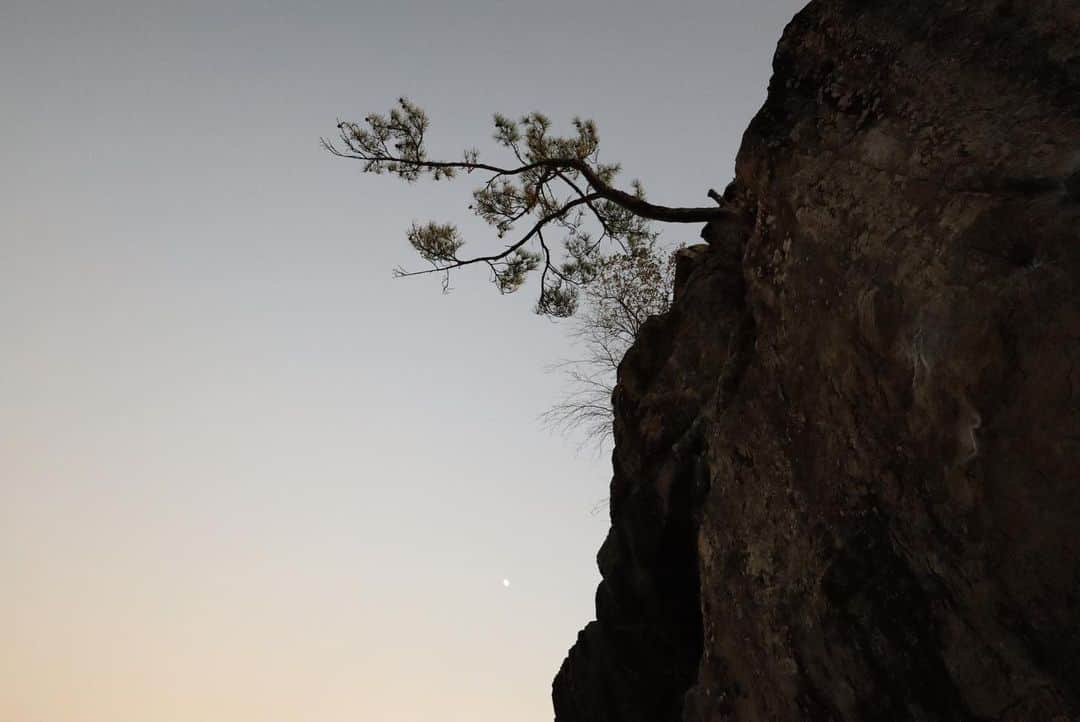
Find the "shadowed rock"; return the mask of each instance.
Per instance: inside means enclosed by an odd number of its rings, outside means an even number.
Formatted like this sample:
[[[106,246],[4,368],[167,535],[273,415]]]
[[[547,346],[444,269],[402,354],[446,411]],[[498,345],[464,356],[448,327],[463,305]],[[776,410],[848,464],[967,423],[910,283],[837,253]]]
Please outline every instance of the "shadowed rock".
[[[967,2],[815,0],[792,21],[779,44],[767,101],[744,135],[733,186],[724,193],[742,209],[743,217],[709,225],[703,235],[709,245],[683,252],[673,310],[648,322],[619,370],[611,493],[612,528],[597,558],[604,578],[597,592],[597,618],[581,634],[553,684],[559,722],[697,722],[789,720],[1068,720],[1080,718],[1080,278],[1080,4],[1053,0]]]

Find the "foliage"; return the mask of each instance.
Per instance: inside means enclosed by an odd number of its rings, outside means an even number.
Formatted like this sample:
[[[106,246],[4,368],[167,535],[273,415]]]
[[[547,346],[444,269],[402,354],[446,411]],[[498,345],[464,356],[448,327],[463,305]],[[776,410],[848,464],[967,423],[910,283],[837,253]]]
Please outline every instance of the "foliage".
[[[496,237],[502,241],[521,222],[532,222],[527,231],[501,248],[474,256],[461,255],[465,242],[454,224],[436,223],[414,224],[407,233],[408,241],[430,268],[419,271],[396,270],[397,276],[442,273],[445,290],[452,270],[471,264],[486,264],[500,293],[517,291],[533,271],[541,270],[536,312],[553,317],[570,317],[578,308],[582,290],[620,267],[620,259],[640,258],[641,253],[654,253],[656,235],[649,222],[704,222],[731,213],[726,207],[671,208],[647,202],[642,184],[634,179],[628,192],[613,187],[620,165],[600,162],[598,129],[593,121],[573,118],[573,132],[562,137],[551,132],[551,121],[538,111],[516,119],[494,114],[494,141],[513,164],[504,167],[481,161],[478,149],[465,150],[458,161],[431,160],[426,145],[430,123],[426,112],[403,97],[387,115],[369,114],[362,123],[338,122],[338,142],[323,141],[324,147],[336,156],[362,161],[364,172],[394,175],[410,183],[425,178],[437,181],[456,177],[459,173],[484,175],[484,182],[473,191],[470,210],[494,229]]]
[[[473,264],[487,265],[496,288],[503,294],[518,291],[532,272],[541,271],[536,312],[555,318],[576,315],[574,331],[584,355],[561,365],[571,385],[567,396],[543,416],[548,425],[563,429],[582,428],[587,440],[601,442],[611,435],[611,395],[619,363],[647,317],[666,311],[671,303],[673,272],[671,254],[662,251],[651,222],[702,223],[732,215],[722,197],[711,189],[708,194],[718,205],[707,207],[666,207],[648,202],[641,182],[631,181],[628,192],[614,187],[620,165],[600,161],[598,131],[594,121],[573,118],[571,134],[554,135],[551,120],[537,111],[516,119],[495,113],[493,140],[510,165],[497,165],[481,160],[479,149],[466,149],[457,161],[430,159],[426,144],[430,123],[426,112],[403,97],[387,115],[369,114],[362,123],[338,122],[338,141],[322,143],[335,156],[360,161],[366,173],[394,175],[410,183],[426,178],[438,182],[463,174],[483,176],[482,183],[473,190],[470,210],[492,228],[501,242],[522,223],[528,228],[500,247],[477,255],[463,255],[465,241],[454,224],[431,222],[411,225],[406,239],[430,268],[418,271],[395,270],[397,276],[442,273],[444,291],[448,288],[450,271]]]

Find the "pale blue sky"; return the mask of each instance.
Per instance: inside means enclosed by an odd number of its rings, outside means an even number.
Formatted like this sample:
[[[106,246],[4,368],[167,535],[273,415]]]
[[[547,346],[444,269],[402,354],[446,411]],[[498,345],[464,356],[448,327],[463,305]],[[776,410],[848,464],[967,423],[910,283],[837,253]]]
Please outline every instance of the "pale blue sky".
[[[618,161],[663,204],[703,205],[706,190],[729,182],[741,131],[763,100],[774,43],[801,2],[354,2],[65,2],[5,0],[0,17],[0,390],[0,722],[500,722],[550,719],[549,683],[579,628],[592,618],[596,551],[607,528],[606,513],[589,514],[607,492],[610,464],[541,429],[535,418],[559,396],[561,380],[544,367],[572,354],[563,327],[531,315],[532,293],[500,298],[481,272],[459,274],[445,298],[436,279],[391,280],[391,267],[414,262],[402,234],[412,220],[461,220],[471,184],[407,186],[328,156],[317,145],[337,120],[385,110],[403,93],[430,111],[432,153],[489,146],[491,112],[545,111],[560,125],[579,113],[599,122],[603,158]],[[474,223],[462,223],[474,248],[494,240]],[[696,241],[698,227],[668,228],[671,242]]]

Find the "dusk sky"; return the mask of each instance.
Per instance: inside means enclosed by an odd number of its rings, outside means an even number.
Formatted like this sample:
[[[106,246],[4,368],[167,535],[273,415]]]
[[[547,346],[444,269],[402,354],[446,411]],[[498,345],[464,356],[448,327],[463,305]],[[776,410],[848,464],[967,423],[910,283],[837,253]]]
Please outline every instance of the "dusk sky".
[[[474,178],[437,186],[368,175],[319,149],[319,136],[334,134],[336,121],[385,111],[403,94],[429,111],[431,154],[455,156],[473,145],[495,161],[490,114],[543,110],[564,131],[577,113],[598,121],[602,160],[623,162],[625,183],[637,176],[658,204],[707,206],[706,190],[728,183],[742,131],[763,100],[776,41],[801,2],[791,0],[660,2],[328,1],[4,0],[0,13],[0,335],[0,722],[538,722],[551,719],[550,682],[579,630],[594,616],[595,554],[605,534],[610,461],[542,428],[537,417],[561,396],[562,378],[544,369],[574,354],[564,326],[533,315],[534,285],[503,298],[479,268],[459,273],[445,297],[436,278],[392,279],[394,265],[419,265],[403,234],[412,220],[460,221],[471,250],[496,247],[492,234],[465,215]],[[698,226],[664,228],[667,242],[697,242]]]

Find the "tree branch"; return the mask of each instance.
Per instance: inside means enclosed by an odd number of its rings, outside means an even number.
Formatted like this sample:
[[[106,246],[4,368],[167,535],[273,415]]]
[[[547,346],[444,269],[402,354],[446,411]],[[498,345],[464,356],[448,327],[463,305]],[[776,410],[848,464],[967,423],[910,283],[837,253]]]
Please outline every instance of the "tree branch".
[[[478,263],[493,263],[503,260],[517,250],[521,248],[540,232],[544,226],[560,217],[573,208],[587,203],[598,198],[599,194],[593,194],[568,202],[558,210],[543,217],[534,224],[527,234],[498,254],[462,259],[454,258],[452,263],[418,271],[406,271],[402,269],[395,269],[395,276],[400,277],[409,277],[449,271],[462,267]]]
[[[521,175],[539,169],[559,170],[571,169],[581,174],[593,190],[596,198],[608,200],[643,218],[660,222],[683,223],[695,223],[733,217],[736,213],[726,205],[711,207],[672,207],[657,205],[609,185],[583,160],[570,157],[540,159],[514,168],[507,168],[479,162],[457,161],[438,161],[394,155],[387,150],[385,155],[374,155],[364,152],[355,146],[346,130],[351,124],[339,123],[342,140],[350,152],[341,151],[326,139],[322,139],[323,147],[337,157],[373,163],[394,163],[422,170],[462,170],[469,172],[480,170],[495,173],[495,178]]]

